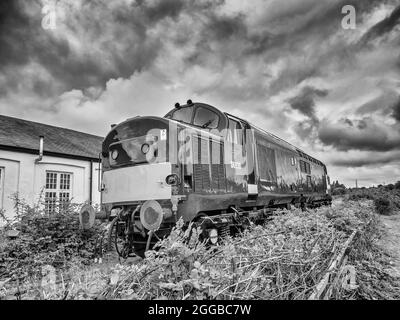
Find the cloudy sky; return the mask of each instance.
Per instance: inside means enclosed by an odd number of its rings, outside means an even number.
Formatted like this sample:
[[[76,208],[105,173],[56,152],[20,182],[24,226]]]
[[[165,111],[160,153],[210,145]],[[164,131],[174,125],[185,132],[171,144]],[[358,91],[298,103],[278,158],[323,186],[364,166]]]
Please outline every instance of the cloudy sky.
[[[298,146],[327,164],[331,178],[353,187],[357,178],[360,186],[392,182],[400,179],[400,0],[225,0],[117,0],[79,1],[75,0],[37,1],[0,0],[0,113],[105,136],[111,124],[136,115],[164,115],[177,101],[184,103],[188,98],[211,104],[242,117]],[[356,8],[356,29],[342,28],[342,7],[350,4]],[[49,16],[45,16],[49,4],[55,11],[55,28],[46,29]]]

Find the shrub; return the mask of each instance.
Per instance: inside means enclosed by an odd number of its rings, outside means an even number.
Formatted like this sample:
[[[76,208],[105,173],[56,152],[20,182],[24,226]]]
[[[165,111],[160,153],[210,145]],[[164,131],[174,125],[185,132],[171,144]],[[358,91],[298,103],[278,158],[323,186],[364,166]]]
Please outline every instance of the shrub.
[[[16,196],[14,200],[15,201],[16,215],[14,219],[6,219],[6,225],[2,228],[1,233],[3,240],[1,244],[0,257],[0,273],[1,277],[11,278],[13,280],[22,280],[36,276],[41,273],[42,267],[49,266],[59,269],[67,269],[76,264],[88,265],[92,262],[98,253],[98,242],[101,226],[97,221],[93,228],[89,230],[84,230],[80,229],[79,220],[77,212],[78,205],[74,204],[67,204],[61,208],[55,213],[50,215],[44,213],[39,205],[31,206]],[[18,235],[10,240],[7,236],[7,230],[18,230]]]
[[[394,189],[394,185],[393,184],[389,184],[385,186],[385,189],[388,190],[393,190]]]
[[[392,206],[391,201],[386,198],[381,197],[374,199],[374,204],[377,212],[382,215],[390,215],[392,212]]]
[[[346,194],[346,189],[342,187],[337,187],[332,190],[332,195],[342,195]]]

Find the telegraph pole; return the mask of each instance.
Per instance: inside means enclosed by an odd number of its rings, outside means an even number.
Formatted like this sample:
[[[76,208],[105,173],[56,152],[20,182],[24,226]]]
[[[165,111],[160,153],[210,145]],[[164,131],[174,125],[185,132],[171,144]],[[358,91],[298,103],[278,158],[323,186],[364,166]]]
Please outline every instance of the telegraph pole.
[[[356,178],[355,182],[356,186],[356,189],[358,189],[358,182]]]

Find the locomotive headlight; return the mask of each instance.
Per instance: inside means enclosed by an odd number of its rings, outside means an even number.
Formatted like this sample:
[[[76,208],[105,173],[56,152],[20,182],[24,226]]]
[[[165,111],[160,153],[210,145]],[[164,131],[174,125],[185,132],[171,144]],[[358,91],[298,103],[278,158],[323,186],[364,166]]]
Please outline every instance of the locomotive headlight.
[[[147,154],[150,148],[149,144],[145,143],[141,146],[141,152],[142,150],[143,154]]]
[[[208,233],[210,241],[212,244],[216,244],[218,241],[218,233],[217,229],[210,229]]]
[[[113,150],[111,154],[111,158],[114,160],[116,160],[116,159],[118,156],[119,155],[118,150]]]
[[[168,175],[165,180],[168,185],[178,185],[179,183],[179,179],[178,175],[174,174],[170,174],[172,175]]]

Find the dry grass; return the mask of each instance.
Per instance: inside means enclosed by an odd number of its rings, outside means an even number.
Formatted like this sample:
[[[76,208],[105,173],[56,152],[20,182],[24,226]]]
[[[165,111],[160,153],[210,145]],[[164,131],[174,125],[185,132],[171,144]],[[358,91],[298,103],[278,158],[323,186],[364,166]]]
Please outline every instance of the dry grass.
[[[376,247],[375,240],[378,235],[376,215],[372,201],[346,201],[332,207],[325,207],[305,212],[298,210],[276,212],[276,216],[264,226],[252,226],[238,237],[225,239],[224,243],[210,249],[206,244],[199,241],[198,232],[189,233],[183,226],[181,220],[170,236],[158,243],[158,251],[148,251],[144,260],[131,265],[112,264],[87,266],[77,265],[67,270],[54,270],[48,274],[40,275],[21,285],[25,291],[20,297],[35,299],[244,299],[307,299],[324,275],[328,267],[350,235],[355,229],[364,230],[352,245],[347,263],[356,268],[356,285],[346,287],[340,277],[335,278],[332,299],[389,299],[399,297],[394,290],[398,280],[390,276],[381,268],[386,260]],[[14,294],[6,283],[0,293],[4,298]]]

